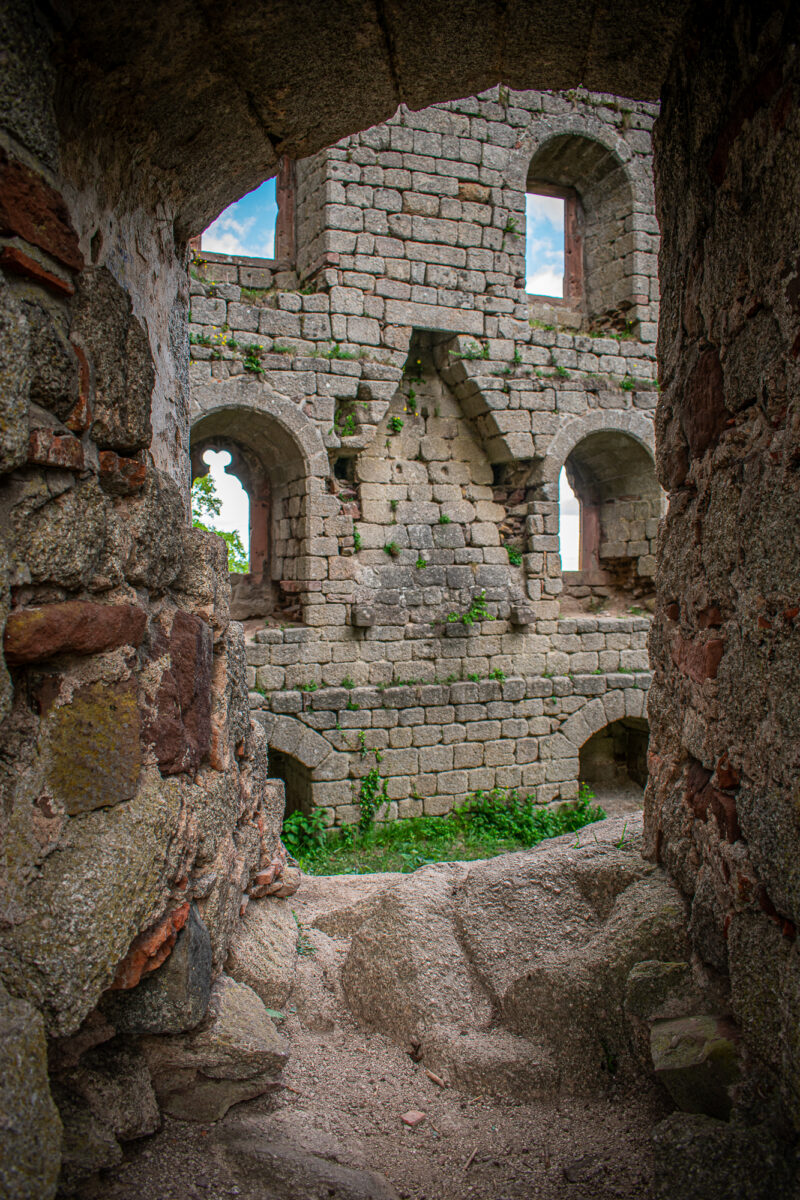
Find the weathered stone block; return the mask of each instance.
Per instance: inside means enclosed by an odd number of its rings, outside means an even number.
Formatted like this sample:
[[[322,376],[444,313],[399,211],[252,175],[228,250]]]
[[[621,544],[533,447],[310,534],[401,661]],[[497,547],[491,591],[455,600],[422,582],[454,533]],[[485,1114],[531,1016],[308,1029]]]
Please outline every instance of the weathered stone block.
[[[182,1033],[197,1026],[204,1016],[210,996],[212,955],[209,934],[195,907],[191,905],[186,923],[179,933],[173,949],[163,964],[147,975],[133,989],[109,992],[103,1001],[103,1010],[118,1031],[134,1034],[150,1033],[167,1034]]]
[[[90,434],[99,447],[129,453],[148,448],[151,438],[150,412],[155,376],[147,334],[133,313],[130,297],[105,267],[86,269],[79,277],[74,309],[71,336],[85,351],[93,368],[93,418]]]
[[[51,793],[70,815],[115,805],[131,799],[135,794],[143,759],[140,744],[141,723],[138,709],[136,682],[132,678],[114,683],[95,683],[76,689],[68,702],[53,709],[44,725],[43,740],[45,746],[46,776]]]
[[[226,971],[235,981],[250,986],[268,1008],[281,1009],[288,997],[293,985],[297,958],[297,927],[288,901],[269,897],[250,902],[242,920],[237,926],[226,961]],[[333,783],[322,786],[347,788],[346,801],[350,799],[349,785]],[[333,799],[329,796],[320,796],[320,802],[330,804]]]
[[[139,605],[119,604],[99,604],[86,601],[69,601],[35,608],[11,610],[6,625],[3,640],[3,650],[7,662],[11,665],[42,661],[59,654],[94,654],[124,645],[138,646],[142,640],[146,626],[146,614]]]
[[[143,1038],[142,1045],[162,1109],[180,1119],[204,1122],[220,1119],[232,1104],[257,1096],[276,1087],[279,1075],[288,1057],[287,1046],[267,1014],[264,1004],[251,988],[222,974],[214,985],[206,1018],[198,1030],[172,1038]]]
[[[54,1196],[60,1168],[62,1131],[59,1115],[50,1093],[44,1023],[39,1013],[28,1002],[11,997],[0,985],[0,1111],[4,1115],[0,1127],[0,1192],[10,1200],[49,1200]]]

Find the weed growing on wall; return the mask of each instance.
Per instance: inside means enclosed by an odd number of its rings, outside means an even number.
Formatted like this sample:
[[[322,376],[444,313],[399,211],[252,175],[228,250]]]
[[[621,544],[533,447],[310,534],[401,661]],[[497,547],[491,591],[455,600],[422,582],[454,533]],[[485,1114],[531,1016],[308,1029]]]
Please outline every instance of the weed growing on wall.
[[[494,620],[494,616],[489,613],[486,601],[486,594],[484,590],[473,600],[468,608],[462,614],[454,611],[448,614],[447,623],[460,623],[469,628],[482,620]]]
[[[387,786],[386,780],[381,777],[377,766],[366,774],[361,781],[358,796],[358,806],[360,811],[359,828],[362,833],[371,829],[374,823],[375,814],[384,803],[388,803]]]

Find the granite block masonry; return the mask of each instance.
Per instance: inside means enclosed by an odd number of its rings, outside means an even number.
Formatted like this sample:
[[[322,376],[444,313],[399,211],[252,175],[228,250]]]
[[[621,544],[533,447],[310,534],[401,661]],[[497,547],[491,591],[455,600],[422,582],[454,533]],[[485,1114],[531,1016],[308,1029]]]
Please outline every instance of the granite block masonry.
[[[612,720],[643,719],[648,675],[646,636],[662,497],[653,465],[658,232],[653,203],[649,132],[657,108],[584,92],[565,95],[497,90],[395,118],[282,171],[282,189],[291,186],[294,226],[290,258],[280,238],[272,262],[196,251],[190,271],[192,474],[204,474],[206,449],[226,449],[251,501],[250,572],[232,576],[234,616],[265,618],[271,627],[248,637],[250,703],[268,730],[274,770],[286,780],[290,807],[323,806],[337,823],[353,820],[360,778],[377,766],[388,782],[388,817],[446,811],[478,787],[520,787],[547,803],[577,796],[580,745]],[[581,259],[580,279],[568,265],[563,301],[525,292],[525,196],[539,189],[564,198],[568,264]],[[581,571],[563,573],[559,551],[559,476],[564,468],[582,504]],[[488,689],[489,700],[452,701],[456,681]],[[413,689],[416,718],[394,704],[398,684]],[[594,621],[591,611],[609,605],[615,616]],[[504,678],[520,692],[503,698]],[[559,732],[571,718],[571,742]]]

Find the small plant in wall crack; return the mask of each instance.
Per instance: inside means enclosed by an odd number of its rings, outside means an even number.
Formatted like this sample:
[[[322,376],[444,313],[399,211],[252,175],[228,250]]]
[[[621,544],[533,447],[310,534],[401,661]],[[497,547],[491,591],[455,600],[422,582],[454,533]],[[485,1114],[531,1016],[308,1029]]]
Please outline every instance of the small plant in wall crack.
[[[384,546],[384,551],[390,558],[397,558],[400,553],[400,548],[395,541],[391,541]]]
[[[483,343],[479,342],[467,347],[461,354],[454,353],[453,357],[469,361],[473,361],[481,359],[486,360],[490,358],[489,342]]]
[[[400,433],[404,426],[403,420],[397,416],[393,416],[389,418],[387,425],[389,431],[392,435],[396,435]]]
[[[511,545],[506,545],[509,563],[512,565],[519,566],[522,562],[522,552],[517,548]]]
[[[314,956],[317,950],[303,929],[302,925],[295,911],[291,910],[297,927],[297,952],[300,957]]]
[[[439,525],[449,525],[451,522],[451,517],[445,513],[440,513],[438,520]]]
[[[354,526],[353,531],[354,549],[357,551],[361,549],[362,544],[362,540],[360,532],[356,526]]]
[[[417,559],[415,564],[416,570],[423,570],[428,566],[427,562],[421,554]]]
[[[452,612],[447,615],[447,623],[461,623],[468,628],[483,620],[494,620],[494,616],[488,612],[484,590],[479,595],[475,597],[469,607],[462,613]]]
[[[246,371],[257,374],[264,374],[264,369],[260,362],[260,359],[263,353],[263,348],[256,344],[252,344],[245,348],[243,362],[243,366]]]
[[[374,822],[375,814],[384,803],[388,803],[387,781],[381,777],[379,770],[376,766],[362,778],[358,795],[358,804],[360,812],[359,828],[363,831],[370,829]]]

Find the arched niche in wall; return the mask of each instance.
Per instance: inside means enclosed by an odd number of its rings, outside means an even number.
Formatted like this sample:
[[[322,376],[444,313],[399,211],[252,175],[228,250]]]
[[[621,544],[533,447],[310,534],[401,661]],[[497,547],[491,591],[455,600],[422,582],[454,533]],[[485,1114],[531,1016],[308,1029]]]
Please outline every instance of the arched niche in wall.
[[[590,786],[602,804],[603,799],[616,793],[636,793],[636,789],[643,790],[647,782],[647,753],[649,737],[649,727],[646,719],[626,717],[605,725],[591,736],[580,748],[579,763],[579,781]]]
[[[526,193],[561,200],[563,204],[564,242],[564,297],[555,301],[574,313],[590,328],[624,329],[637,317],[636,306],[648,304],[649,296],[636,292],[633,264],[632,218],[634,209],[634,187],[625,165],[612,148],[593,138],[569,131],[552,137],[537,148],[530,161],[526,183]]]
[[[238,477],[250,499],[250,572],[231,576],[233,591],[231,613],[237,619],[269,615],[276,610],[298,618],[302,587],[298,577],[298,567],[306,548],[306,498],[313,469],[301,443],[286,424],[268,412],[235,404],[228,407],[218,407],[197,417],[191,431],[191,463],[193,480],[209,471],[203,457],[207,450],[227,450],[232,456],[226,471]]]
[[[604,576],[609,584],[624,589],[652,578],[655,566],[655,544],[662,503],[662,493],[656,477],[653,458],[643,444],[628,433],[614,429],[601,429],[588,434],[573,446],[564,463],[569,484],[580,505],[580,535],[579,570],[588,582]]]

